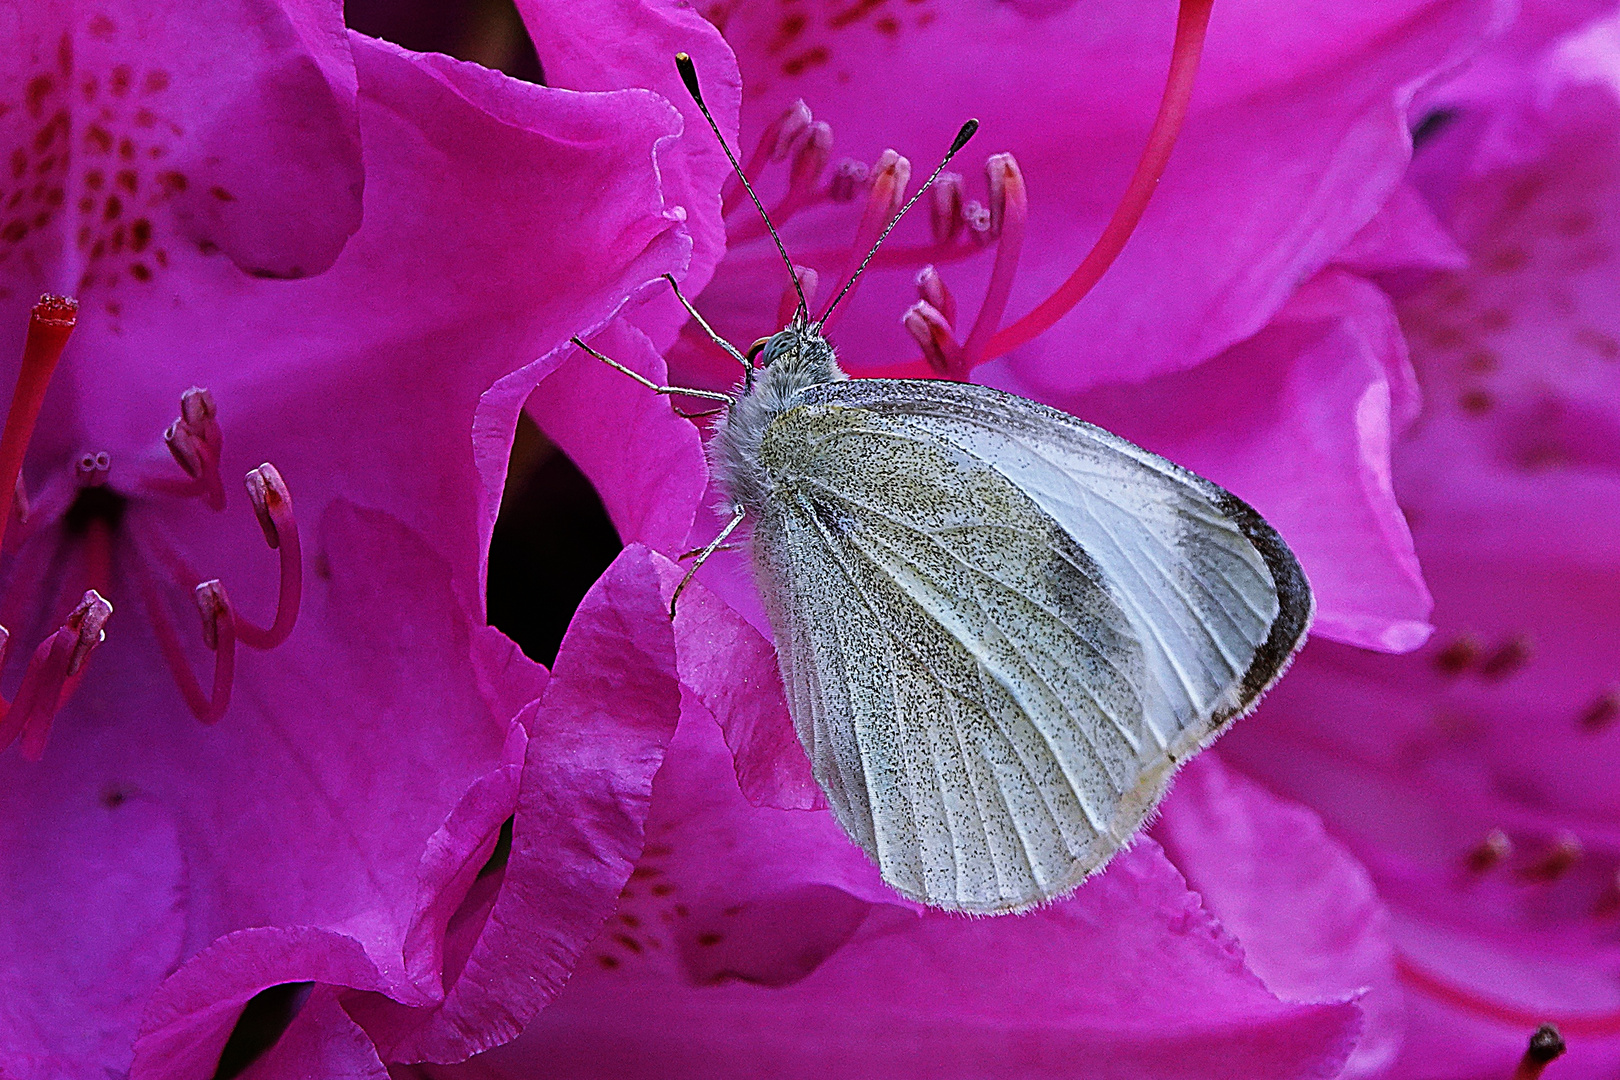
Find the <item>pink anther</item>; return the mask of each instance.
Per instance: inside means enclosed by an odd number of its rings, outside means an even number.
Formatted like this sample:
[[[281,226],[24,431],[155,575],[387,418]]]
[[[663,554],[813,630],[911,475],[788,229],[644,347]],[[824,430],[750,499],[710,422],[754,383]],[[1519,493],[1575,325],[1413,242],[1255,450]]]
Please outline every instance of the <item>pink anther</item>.
[[[191,480],[189,485],[159,485],[175,494],[202,496],[212,509],[224,510],[225,496],[219,468],[222,445],[222,432],[216,418],[217,412],[212,396],[206,388],[191,387],[181,397],[181,414],[164,433],[164,440],[176,462]]]

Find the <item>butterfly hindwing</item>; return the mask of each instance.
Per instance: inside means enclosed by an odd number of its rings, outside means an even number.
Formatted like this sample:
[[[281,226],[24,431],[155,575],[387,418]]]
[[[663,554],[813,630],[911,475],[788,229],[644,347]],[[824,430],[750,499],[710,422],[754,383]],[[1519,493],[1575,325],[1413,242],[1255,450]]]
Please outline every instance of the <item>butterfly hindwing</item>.
[[[979,912],[1014,910],[1066,892],[1121,847],[1162,793],[1174,768],[1276,675],[1252,672],[1282,612],[1268,554],[1250,539],[1220,489],[1075,420],[1052,436],[1052,410],[980,387],[872,380],[816,385],[771,423],[760,452],[770,490],[752,542],[796,726],[841,823],[899,890],[933,905]]]

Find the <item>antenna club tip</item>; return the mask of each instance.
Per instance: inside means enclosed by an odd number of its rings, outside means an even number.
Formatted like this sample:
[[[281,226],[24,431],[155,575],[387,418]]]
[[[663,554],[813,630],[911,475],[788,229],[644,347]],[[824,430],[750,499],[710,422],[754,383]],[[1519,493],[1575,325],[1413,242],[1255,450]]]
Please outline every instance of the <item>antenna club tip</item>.
[[[702,98],[697,78],[695,66],[689,54],[684,52],[678,52],[675,56],[675,63],[678,71],[689,93],[695,101],[702,103]]]
[[[974,118],[966,121],[962,126],[952,145],[949,154],[956,154],[977,132],[980,122]]]

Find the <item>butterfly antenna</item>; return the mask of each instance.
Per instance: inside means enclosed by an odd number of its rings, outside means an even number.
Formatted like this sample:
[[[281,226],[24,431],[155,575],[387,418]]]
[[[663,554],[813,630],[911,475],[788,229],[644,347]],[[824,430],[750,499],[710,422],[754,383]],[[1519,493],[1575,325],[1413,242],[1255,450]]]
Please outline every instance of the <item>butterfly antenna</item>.
[[[952,159],[976,133],[979,123],[978,119],[968,119],[961,128],[947,153],[926,181],[892,218],[850,278],[813,325],[819,327],[824,324],[834,308],[850,290],[875,256],[884,241],[903,216],[922,196],[938,178]]]
[[[725,139],[702,97],[694,64],[689,54],[682,52],[675,55],[676,67],[690,95],[711,128],[739,180],[759,212],[786,265],[798,298],[795,320],[800,321],[808,316],[808,305],[801,283],[783,242]]]

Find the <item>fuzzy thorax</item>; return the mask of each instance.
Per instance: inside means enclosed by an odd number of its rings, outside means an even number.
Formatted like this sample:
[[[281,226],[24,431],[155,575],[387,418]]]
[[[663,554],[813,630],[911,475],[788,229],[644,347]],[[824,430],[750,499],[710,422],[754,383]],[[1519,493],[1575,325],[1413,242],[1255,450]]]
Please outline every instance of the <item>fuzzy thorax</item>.
[[[727,496],[727,505],[721,509],[728,515],[737,504],[756,514],[762,509],[768,483],[759,451],[766,431],[775,418],[795,406],[797,395],[807,387],[848,378],[837,363],[833,346],[814,328],[786,328],[769,339],[762,354],[764,366],[719,422],[710,445],[711,469]]]

